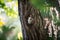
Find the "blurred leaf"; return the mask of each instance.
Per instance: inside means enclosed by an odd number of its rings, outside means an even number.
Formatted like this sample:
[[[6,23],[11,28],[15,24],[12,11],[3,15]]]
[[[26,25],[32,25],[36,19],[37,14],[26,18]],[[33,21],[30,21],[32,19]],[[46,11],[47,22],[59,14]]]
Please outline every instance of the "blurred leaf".
[[[55,24],[58,26],[60,26],[60,20],[57,20]]]
[[[5,4],[0,2],[0,8],[4,8]]]
[[[5,0],[8,2],[12,2],[14,0]]]
[[[10,29],[9,25],[7,28],[7,26],[3,26],[2,29],[3,32],[5,33],[9,31],[10,31],[16,27],[11,27]]]
[[[4,0],[0,0],[0,3],[4,3]]]

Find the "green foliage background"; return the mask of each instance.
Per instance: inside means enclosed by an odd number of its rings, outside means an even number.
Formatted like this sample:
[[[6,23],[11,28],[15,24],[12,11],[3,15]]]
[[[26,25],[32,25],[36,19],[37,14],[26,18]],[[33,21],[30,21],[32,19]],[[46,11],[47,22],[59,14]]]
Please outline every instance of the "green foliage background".
[[[36,8],[39,9],[43,18],[46,17],[51,18],[50,11],[50,7],[56,7],[59,13],[60,13],[60,9],[59,5],[58,0],[30,0],[31,4]],[[53,14],[54,16],[54,22],[58,25],[60,25],[60,24],[56,17],[55,13]]]
[[[2,28],[0,28],[0,33],[1,33],[1,30],[2,30],[2,34],[0,34],[0,40],[7,40],[6,38],[8,37],[5,34],[7,34],[7,32],[11,31],[12,29],[15,30],[13,31],[16,34],[13,36],[13,38],[9,38],[9,40],[17,40],[18,39],[18,33],[23,31],[21,31],[21,24],[20,24],[19,16],[18,16],[18,0],[0,0],[0,15],[5,14],[8,17],[4,19],[9,20],[7,21],[6,25],[3,25]],[[3,17],[4,18],[4,17]],[[4,34],[4,35],[3,35]]]

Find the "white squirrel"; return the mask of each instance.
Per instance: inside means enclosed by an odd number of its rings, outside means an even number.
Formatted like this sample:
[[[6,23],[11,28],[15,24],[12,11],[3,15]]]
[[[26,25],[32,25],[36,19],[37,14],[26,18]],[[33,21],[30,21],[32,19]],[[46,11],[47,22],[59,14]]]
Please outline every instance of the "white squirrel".
[[[28,16],[28,24],[32,24],[33,20],[32,16],[31,14],[29,18]]]

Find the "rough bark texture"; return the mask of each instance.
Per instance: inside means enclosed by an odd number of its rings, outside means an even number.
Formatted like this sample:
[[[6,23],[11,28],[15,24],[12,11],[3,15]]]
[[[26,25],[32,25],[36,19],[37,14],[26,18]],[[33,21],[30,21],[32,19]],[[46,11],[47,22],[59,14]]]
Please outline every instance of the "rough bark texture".
[[[40,11],[35,8],[30,4],[29,0],[18,0],[18,4],[19,14],[22,26],[23,38],[23,40],[46,40],[46,36],[45,33],[44,28],[43,25],[44,27],[43,23],[43,19],[41,15]],[[32,25],[29,25],[27,22],[28,18],[31,14],[34,20]]]

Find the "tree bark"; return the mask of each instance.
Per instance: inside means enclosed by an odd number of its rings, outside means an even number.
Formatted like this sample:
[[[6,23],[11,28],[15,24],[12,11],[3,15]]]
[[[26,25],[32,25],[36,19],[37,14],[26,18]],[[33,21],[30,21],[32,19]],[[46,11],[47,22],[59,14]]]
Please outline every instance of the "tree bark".
[[[18,0],[18,7],[20,19],[22,27],[23,39],[24,40],[46,40],[45,30],[44,29],[44,24],[43,26],[44,22],[43,19],[39,10],[33,7],[29,1],[30,0]],[[35,22],[31,25],[29,25],[27,21],[29,16],[32,15],[33,19],[33,22]]]

